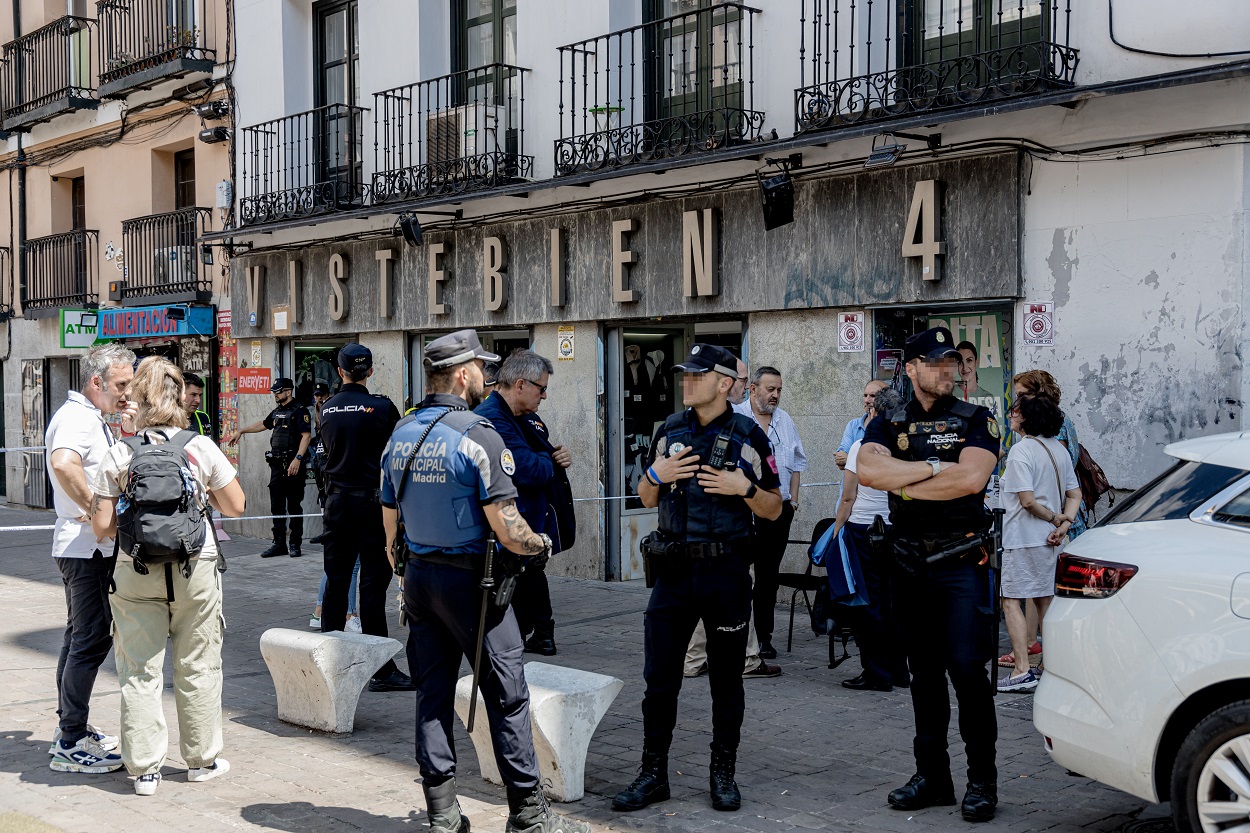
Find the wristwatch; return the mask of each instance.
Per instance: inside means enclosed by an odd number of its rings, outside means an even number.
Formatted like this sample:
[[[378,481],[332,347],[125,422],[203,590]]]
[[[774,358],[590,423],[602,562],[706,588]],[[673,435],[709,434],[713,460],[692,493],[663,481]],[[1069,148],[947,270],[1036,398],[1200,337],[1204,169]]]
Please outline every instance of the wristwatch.
[[[295,455],[295,460],[297,460],[302,461],[304,457],[302,454],[299,454]]]
[[[749,487],[748,491],[743,495],[744,499],[749,500],[753,498],[757,494],[758,488],[756,484],[752,482]]]
[[[941,470],[941,461],[935,457],[929,457],[926,461],[932,468],[932,476],[937,476]]]

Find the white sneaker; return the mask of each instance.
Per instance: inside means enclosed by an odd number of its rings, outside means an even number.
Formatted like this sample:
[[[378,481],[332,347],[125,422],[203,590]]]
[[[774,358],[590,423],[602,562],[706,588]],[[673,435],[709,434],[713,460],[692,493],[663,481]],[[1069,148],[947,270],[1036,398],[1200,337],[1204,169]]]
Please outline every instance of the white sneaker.
[[[230,764],[226,759],[218,757],[212,766],[200,768],[192,768],[188,770],[188,781],[193,782],[201,782],[210,780],[224,774],[230,770]]]
[[[88,734],[71,746],[67,746],[62,740],[58,740],[49,766],[53,771],[98,774],[111,772],[121,768],[123,764],[121,757],[115,750],[105,750]]]
[[[88,736],[98,744],[104,751],[112,751],[118,748],[119,744],[119,737],[107,735],[89,723],[87,729]],[[55,755],[57,743],[62,736],[62,732],[59,726],[54,729],[52,742],[48,750],[48,755]]]
[[[309,627],[313,629],[320,630],[321,626],[321,617],[315,615],[310,618],[309,623]]]
[[[160,782],[162,777],[158,771],[140,776],[135,781],[135,791],[137,795],[144,796],[149,796],[154,795]]]
[[[352,616],[347,619],[344,630],[347,632],[356,633],[362,633],[362,627],[358,616]]]

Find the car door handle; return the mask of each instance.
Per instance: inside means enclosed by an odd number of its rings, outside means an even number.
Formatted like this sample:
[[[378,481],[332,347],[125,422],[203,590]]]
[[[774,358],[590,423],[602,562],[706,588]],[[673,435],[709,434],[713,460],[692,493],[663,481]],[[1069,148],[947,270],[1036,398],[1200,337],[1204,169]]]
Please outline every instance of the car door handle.
[[[1231,606],[1233,614],[1241,618],[1250,619],[1250,573],[1242,573],[1234,578],[1231,593]]]

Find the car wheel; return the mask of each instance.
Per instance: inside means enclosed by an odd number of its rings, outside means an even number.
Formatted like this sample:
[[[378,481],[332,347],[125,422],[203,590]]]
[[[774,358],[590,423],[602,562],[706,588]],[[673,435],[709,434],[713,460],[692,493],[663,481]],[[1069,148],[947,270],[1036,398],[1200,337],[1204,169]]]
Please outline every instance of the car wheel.
[[[1243,700],[1225,706],[1210,714],[1196,725],[1183,742],[1172,770],[1171,793],[1174,822],[1178,830],[1196,833],[1214,833],[1247,824],[1250,819],[1250,700]]]

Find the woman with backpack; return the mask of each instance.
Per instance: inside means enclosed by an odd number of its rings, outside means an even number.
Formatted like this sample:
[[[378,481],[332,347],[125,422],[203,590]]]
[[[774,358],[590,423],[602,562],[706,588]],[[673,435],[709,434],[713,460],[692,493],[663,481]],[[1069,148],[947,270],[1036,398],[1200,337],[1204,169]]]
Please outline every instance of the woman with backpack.
[[[242,516],[246,501],[235,470],[213,440],[187,431],[188,421],[181,404],[185,384],[180,369],[162,357],[147,357],[139,364],[127,396],[138,405],[135,436],[111,446],[94,481],[93,530],[97,536],[117,537],[119,550],[111,606],[114,618],[116,667],[121,688],[121,756],[140,796],[155,794],[169,744],[162,703],[164,654],[170,639],[174,656],[174,687],[181,753],[191,782],[209,780],[228,771],[229,763],[222,757],[221,699],[222,685],[221,647],[224,628],[219,556],[209,504],[228,516]]]

